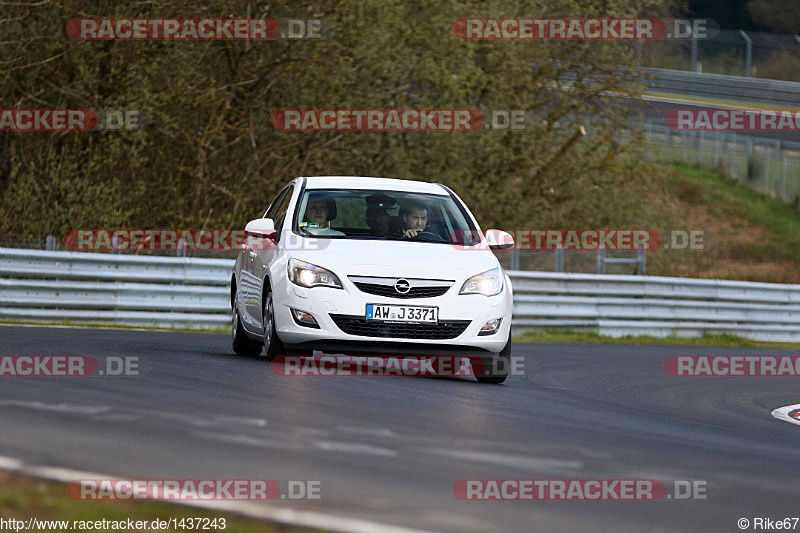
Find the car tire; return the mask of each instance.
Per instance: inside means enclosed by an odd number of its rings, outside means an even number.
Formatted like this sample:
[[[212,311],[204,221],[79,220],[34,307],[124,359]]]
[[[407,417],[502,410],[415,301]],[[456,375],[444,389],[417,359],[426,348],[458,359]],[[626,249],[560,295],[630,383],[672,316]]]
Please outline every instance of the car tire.
[[[511,347],[512,345],[510,331],[507,343],[501,351],[489,360],[484,360],[484,367],[476,377],[480,383],[493,384],[502,384],[507,378],[509,373],[511,354]]]
[[[232,347],[235,354],[253,356],[260,355],[263,348],[261,343],[252,341],[248,338],[243,330],[238,310],[238,306],[235,303],[232,312]]]
[[[264,295],[262,318],[262,325],[264,332],[263,347],[265,351],[267,360],[271,361],[279,355],[286,354],[286,350],[283,344],[279,338],[276,331],[274,316],[274,305],[271,290],[268,290]]]

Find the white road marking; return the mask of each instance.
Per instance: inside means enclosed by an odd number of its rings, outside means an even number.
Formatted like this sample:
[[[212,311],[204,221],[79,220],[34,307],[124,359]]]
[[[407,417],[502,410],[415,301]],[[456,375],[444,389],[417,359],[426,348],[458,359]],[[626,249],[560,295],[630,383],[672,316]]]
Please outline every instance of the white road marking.
[[[306,435],[310,435],[327,438],[331,432],[328,430],[321,430],[313,428],[305,427],[299,427],[299,426],[294,429],[299,434]]]
[[[23,468],[24,464],[19,460],[7,457],[0,456],[0,469],[10,471],[16,471]]]
[[[558,469],[581,469],[585,465],[581,462],[539,457],[489,453],[487,452],[477,452],[465,450],[452,450],[424,449],[425,452],[449,456],[462,460],[495,464],[517,468],[522,468],[539,471],[550,471]]]
[[[800,404],[783,407],[773,410],[771,414],[776,418],[789,422],[793,424],[800,425],[800,420],[788,416],[788,413],[795,410],[800,409]]]
[[[303,511],[241,501],[175,501],[171,503],[214,511],[236,513],[252,519],[268,521],[291,526],[352,533],[432,533],[428,531],[409,528],[365,520],[350,518],[315,512]],[[22,461],[8,457],[0,456],[0,469],[11,471],[24,475],[65,483],[78,479],[120,479],[106,474],[84,472],[62,468],[25,465]]]
[[[388,428],[377,429],[375,428],[361,428],[346,426],[337,426],[337,431],[344,433],[360,435],[365,435],[384,438],[399,438],[398,434]]]
[[[171,412],[145,411],[147,414],[165,419],[176,420],[192,425],[200,427],[210,427],[233,424],[245,425],[259,427],[265,427],[268,422],[264,419],[258,418],[238,417],[223,415],[193,415]]]
[[[361,443],[336,442],[332,441],[316,441],[312,444],[325,451],[329,451],[369,455],[375,455],[385,457],[396,457],[398,453],[394,450],[388,449]]]
[[[236,425],[242,425],[262,428],[267,426],[267,420],[260,418],[241,417],[222,415],[194,415],[172,412],[163,412],[143,410],[134,410],[130,412],[112,412],[113,408],[109,406],[98,407],[63,403],[51,404],[36,401],[0,400],[0,408],[7,407],[16,407],[44,411],[50,411],[84,415],[103,415],[97,419],[110,420],[118,420],[122,421],[139,419],[143,416],[183,422],[188,425],[199,427],[212,427]]]
[[[84,406],[64,403],[56,404],[49,404],[41,402],[20,401],[14,400],[9,400],[5,401],[0,401],[0,407],[18,407],[28,409],[87,415],[94,415],[108,412],[112,409],[106,406],[102,407]]]
[[[193,431],[192,435],[202,438],[226,443],[274,449],[289,450],[301,450],[303,447],[294,443],[283,441],[264,439],[241,434],[219,433],[204,431]]]

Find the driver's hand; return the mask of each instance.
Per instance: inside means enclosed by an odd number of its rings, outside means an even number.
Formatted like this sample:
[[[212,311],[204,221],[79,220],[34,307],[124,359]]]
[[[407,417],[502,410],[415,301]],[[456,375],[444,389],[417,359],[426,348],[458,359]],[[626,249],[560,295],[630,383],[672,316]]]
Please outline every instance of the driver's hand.
[[[416,236],[421,230],[415,229],[407,229],[404,234],[404,238],[412,238]]]

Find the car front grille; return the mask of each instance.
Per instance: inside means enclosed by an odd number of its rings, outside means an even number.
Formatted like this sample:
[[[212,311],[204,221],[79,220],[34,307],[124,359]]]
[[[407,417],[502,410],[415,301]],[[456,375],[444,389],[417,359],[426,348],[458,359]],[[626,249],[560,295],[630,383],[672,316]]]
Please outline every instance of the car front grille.
[[[344,332],[351,335],[385,338],[420,339],[438,340],[455,338],[462,334],[471,322],[470,320],[460,320],[440,321],[436,324],[424,324],[392,323],[369,321],[360,316],[333,314],[329,314],[336,325]]]
[[[441,296],[449,290],[450,286],[426,286],[412,287],[407,293],[403,294],[397,292],[393,285],[386,285],[358,282],[354,282],[358,289],[366,293],[385,297],[402,299],[415,298],[425,298]]]

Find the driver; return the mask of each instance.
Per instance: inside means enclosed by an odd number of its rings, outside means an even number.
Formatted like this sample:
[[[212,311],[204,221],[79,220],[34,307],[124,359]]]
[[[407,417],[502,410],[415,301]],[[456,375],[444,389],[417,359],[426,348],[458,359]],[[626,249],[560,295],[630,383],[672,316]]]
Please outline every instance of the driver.
[[[408,239],[416,237],[420,233],[425,231],[427,225],[428,215],[426,206],[420,203],[413,203],[407,206],[403,215],[404,227],[390,234],[389,237],[396,238],[404,238]]]

